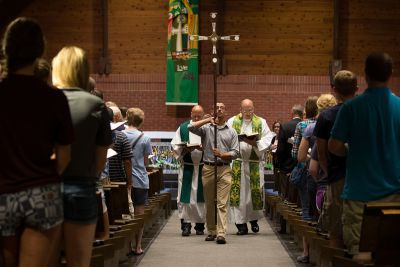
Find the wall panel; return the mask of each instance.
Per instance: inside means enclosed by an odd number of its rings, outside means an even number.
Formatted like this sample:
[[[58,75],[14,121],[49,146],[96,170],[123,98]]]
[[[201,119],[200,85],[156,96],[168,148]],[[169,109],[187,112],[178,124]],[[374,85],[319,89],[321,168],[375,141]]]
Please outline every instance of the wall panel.
[[[317,95],[324,92],[329,92],[328,66],[332,56],[333,8],[333,0],[225,0],[225,10],[219,15],[223,17],[224,34],[241,34],[241,42],[225,42],[224,48],[227,76],[219,78],[220,100],[226,103],[231,116],[238,110],[240,100],[247,97],[255,100],[257,113],[265,117],[270,124],[277,119],[288,119],[291,106],[296,103],[304,103],[308,95]],[[187,118],[191,108],[165,106],[165,83],[168,0],[109,0],[109,51],[112,63],[112,74],[108,76],[95,76],[100,90],[104,91],[106,100],[112,100],[123,106],[140,106],[146,111],[145,130],[175,130],[181,121]],[[364,58],[372,51],[386,51],[392,55],[395,60],[395,72],[400,61],[400,0],[341,0],[339,38],[339,54],[343,61],[343,66],[357,73],[360,77],[360,88],[366,87],[362,80]],[[101,0],[69,0],[65,1],[43,0],[36,0],[27,5],[20,15],[34,17],[41,23],[47,37],[48,47],[45,57],[51,59],[64,45],[77,45],[87,50],[91,64],[92,72],[96,73],[96,67],[101,56],[102,38]],[[212,104],[212,82],[211,44],[202,42],[200,46],[200,72],[199,97],[200,103],[208,107]],[[200,33],[205,36],[211,33],[209,13],[217,9],[217,0],[200,0]],[[391,84],[397,94],[400,83],[399,79],[395,78]]]

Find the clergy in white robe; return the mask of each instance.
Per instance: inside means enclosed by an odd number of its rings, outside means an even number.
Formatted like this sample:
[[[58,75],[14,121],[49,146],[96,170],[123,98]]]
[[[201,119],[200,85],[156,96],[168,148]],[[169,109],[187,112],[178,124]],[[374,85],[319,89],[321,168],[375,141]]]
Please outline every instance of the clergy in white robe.
[[[251,222],[251,228],[253,232],[259,232],[259,227],[257,221],[263,217],[263,196],[265,155],[274,135],[270,130],[265,120],[255,115],[253,102],[247,98],[241,102],[241,113],[233,117],[228,120],[228,125],[234,129],[243,138],[239,138],[240,144],[240,157],[233,161],[232,166],[232,185],[230,195],[230,220],[235,222],[238,229],[237,235],[244,235],[248,233],[247,222]]]
[[[181,221],[182,236],[189,236],[191,233],[191,223],[195,223],[196,234],[200,235],[204,234],[205,212],[205,208],[203,192],[202,178],[202,169],[203,165],[202,161],[203,153],[201,149],[201,138],[198,136],[188,131],[187,127],[190,122],[199,120],[203,118],[204,112],[202,107],[197,105],[193,107],[191,114],[191,120],[183,123],[180,126],[177,130],[171,144],[176,157],[180,161],[181,165],[178,175],[178,192],[177,196],[178,214]]]

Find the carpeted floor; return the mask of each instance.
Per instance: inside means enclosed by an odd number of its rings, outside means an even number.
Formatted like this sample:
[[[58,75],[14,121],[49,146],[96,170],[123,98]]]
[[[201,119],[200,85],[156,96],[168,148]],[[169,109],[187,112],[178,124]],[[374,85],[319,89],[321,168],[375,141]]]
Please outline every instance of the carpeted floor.
[[[196,236],[192,231],[192,235],[188,237],[181,237],[180,222],[177,215],[177,211],[175,211],[165,226],[138,263],[137,261],[138,266],[166,266],[164,267],[195,266],[242,266],[295,267],[296,265],[265,219],[259,220],[260,232],[256,234],[251,233],[245,236],[237,236],[234,224],[228,225],[227,244],[223,245],[219,245],[214,242],[208,242],[204,241],[205,236]]]

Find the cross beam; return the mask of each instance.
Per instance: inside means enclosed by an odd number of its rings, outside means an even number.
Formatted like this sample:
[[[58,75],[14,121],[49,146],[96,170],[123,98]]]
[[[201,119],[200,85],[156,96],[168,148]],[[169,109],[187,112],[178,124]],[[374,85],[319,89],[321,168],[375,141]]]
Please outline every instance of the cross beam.
[[[226,41],[239,41],[240,37],[239,35],[235,35],[219,36],[216,31],[216,27],[217,25],[216,20],[217,14],[218,13],[214,12],[213,13],[209,13],[212,19],[212,33],[210,36],[190,35],[190,40],[193,41],[198,41],[209,40],[211,41],[213,46],[212,53],[213,56],[212,61],[215,65],[218,61],[217,52],[217,44],[219,40]]]

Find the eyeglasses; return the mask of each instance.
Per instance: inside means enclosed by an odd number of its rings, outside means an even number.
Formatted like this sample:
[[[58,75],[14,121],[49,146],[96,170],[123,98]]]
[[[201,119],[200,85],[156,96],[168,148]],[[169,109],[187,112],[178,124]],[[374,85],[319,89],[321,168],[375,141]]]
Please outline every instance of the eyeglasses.
[[[241,110],[242,114],[243,113],[249,114],[254,112],[254,110],[252,109],[248,109],[250,110]]]

